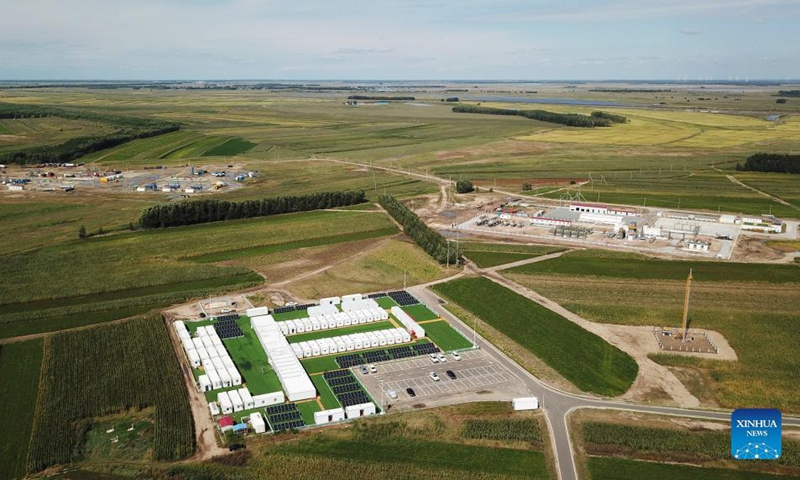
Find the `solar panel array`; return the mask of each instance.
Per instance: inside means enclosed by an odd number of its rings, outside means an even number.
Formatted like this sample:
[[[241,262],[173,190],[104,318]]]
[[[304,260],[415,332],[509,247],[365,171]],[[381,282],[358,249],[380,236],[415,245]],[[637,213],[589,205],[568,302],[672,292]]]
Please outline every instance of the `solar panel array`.
[[[334,378],[326,379],[327,382],[332,386],[343,385],[354,382],[355,381],[354,377],[351,374],[350,376],[346,376]]]
[[[217,334],[222,340],[234,338],[243,337],[244,335],[241,329],[237,323],[233,320],[219,320],[213,325]]]
[[[239,319],[239,314],[233,313],[234,314],[230,314],[220,315],[216,317],[218,321],[224,321],[235,320]]]
[[[414,297],[407,292],[403,290],[404,291],[398,291],[388,292],[388,296],[392,298],[398,305],[403,306],[409,306],[421,303]]]
[[[342,406],[347,407],[353,405],[357,405],[371,402],[371,399],[361,390],[358,391],[345,393],[336,396]]]
[[[270,424],[275,424],[293,420],[297,420],[302,419],[299,411],[293,411],[289,412],[281,413],[269,416]]]
[[[316,304],[312,303],[308,303],[310,304],[303,304],[295,306],[295,310],[299,310],[298,311],[302,310],[306,310],[311,307],[314,306],[316,306]]]
[[[291,312],[296,310],[295,306],[286,306],[288,307],[283,307],[277,308],[272,311],[273,314],[277,314]]]
[[[354,354],[350,354],[334,357],[340,368],[348,368],[366,364],[406,358],[440,352],[440,349],[432,343],[419,343],[412,346],[403,346],[377,350]]]
[[[376,298],[380,298],[388,296],[386,292],[380,292],[382,293],[377,293],[369,294],[368,297],[373,299]]]
[[[360,390],[360,385],[356,383],[348,383],[350,384],[333,386],[331,388],[334,394],[338,395],[343,394],[349,392]]]
[[[275,433],[286,430],[300,428],[306,426],[305,421],[301,420],[292,421],[278,424],[271,427]]]
[[[342,377],[351,377],[352,373],[348,370],[344,369],[342,370],[337,370],[325,372],[323,376],[325,380]]]
[[[270,406],[265,409],[267,414],[270,415],[287,412],[293,411],[297,411],[296,405],[293,403],[284,403],[286,404],[281,404]]]

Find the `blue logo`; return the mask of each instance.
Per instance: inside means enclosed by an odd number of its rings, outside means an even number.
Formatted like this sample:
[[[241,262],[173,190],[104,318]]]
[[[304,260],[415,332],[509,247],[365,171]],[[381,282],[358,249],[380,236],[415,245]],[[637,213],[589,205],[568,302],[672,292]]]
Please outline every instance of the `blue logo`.
[[[735,459],[744,460],[772,460],[780,458],[782,445],[782,422],[781,411],[774,409],[739,409],[732,412],[731,423],[731,454]]]

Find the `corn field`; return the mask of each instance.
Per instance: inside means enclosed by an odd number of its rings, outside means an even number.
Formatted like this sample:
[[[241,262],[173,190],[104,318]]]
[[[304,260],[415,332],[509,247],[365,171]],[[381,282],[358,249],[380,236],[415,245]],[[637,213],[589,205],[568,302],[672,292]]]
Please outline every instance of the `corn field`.
[[[466,420],[463,425],[462,435],[466,438],[473,439],[480,439],[507,441],[542,442],[542,433],[539,424],[536,419],[530,418],[525,419],[478,419]]]
[[[113,325],[53,335],[45,338],[42,373],[27,464],[29,472],[39,471],[51,465],[73,461],[80,442],[74,426],[78,420],[113,414],[128,409],[139,409],[151,406],[155,407],[154,459],[173,460],[191,455],[194,450],[193,422],[187,394],[175,356],[164,324],[158,316],[148,316]]]

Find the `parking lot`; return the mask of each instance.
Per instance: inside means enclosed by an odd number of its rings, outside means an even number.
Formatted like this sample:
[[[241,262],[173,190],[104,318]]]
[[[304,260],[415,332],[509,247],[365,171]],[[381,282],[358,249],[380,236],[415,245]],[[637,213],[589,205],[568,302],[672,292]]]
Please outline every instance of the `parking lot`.
[[[447,362],[434,364],[428,356],[376,364],[377,372],[364,375],[356,369],[358,377],[367,388],[375,400],[398,410],[446,405],[478,401],[507,401],[514,397],[529,395],[527,388],[514,375],[492,359],[489,355],[480,350],[461,352],[461,360],[456,362],[450,354],[446,355]],[[447,376],[446,370],[452,370],[456,376],[455,381]],[[429,377],[430,372],[435,372],[441,380],[435,381]],[[406,392],[407,387],[413,389],[416,395],[412,397]],[[397,399],[390,398],[389,391],[396,392]]]

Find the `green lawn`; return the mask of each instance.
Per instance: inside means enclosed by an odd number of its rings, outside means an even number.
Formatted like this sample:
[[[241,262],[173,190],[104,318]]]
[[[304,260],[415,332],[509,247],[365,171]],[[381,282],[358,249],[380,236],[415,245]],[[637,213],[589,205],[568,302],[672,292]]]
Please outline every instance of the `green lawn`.
[[[581,390],[607,396],[616,396],[626,392],[637,376],[638,366],[631,357],[594,334],[587,331],[570,321],[492,281],[482,277],[470,277],[433,286],[434,290],[446,297],[509,337],[541,359]]]
[[[450,351],[471,348],[473,344],[456,331],[447,321],[442,320],[421,325],[425,330],[426,336],[444,351]]]
[[[273,313],[272,315],[275,321],[278,322],[296,319],[307,318],[308,316],[307,310],[295,310],[287,312],[279,313]]]
[[[674,479],[711,480],[776,480],[798,478],[791,476],[777,476],[773,474],[717,468],[698,467],[675,464],[664,464],[652,462],[636,461],[618,458],[598,457],[590,457],[587,461],[592,480],[639,480],[648,479],[659,480]]]
[[[309,333],[298,334],[287,336],[287,341],[291,344],[300,342],[345,335],[397,328],[389,321],[382,321],[373,323],[361,324],[353,326],[324,330],[313,331]]]
[[[311,375],[310,377],[315,386],[321,401],[325,409],[331,409],[338,408],[341,406],[322,375]]]
[[[403,311],[404,311],[416,321],[418,322],[435,319],[439,318],[439,315],[430,310],[428,307],[422,304],[414,305],[413,306],[401,307]]]
[[[0,407],[0,462],[0,480],[4,480],[23,476],[26,472],[26,462],[33,424],[34,409],[37,399],[42,362],[43,344],[41,338],[29,341],[4,345],[0,346]]]
[[[305,402],[296,403],[297,408],[301,415],[306,425],[314,425],[314,413],[321,410],[318,404],[315,400],[303,401]]]
[[[380,297],[375,299],[378,304],[381,308],[388,309],[389,309],[394,306],[399,306],[391,297],[385,296],[387,297]]]
[[[521,245],[489,243],[471,243],[463,243],[463,252],[465,256],[474,262],[481,268],[486,268],[558,252],[566,250],[562,247],[539,245]]]
[[[277,375],[269,364],[264,349],[253,331],[248,317],[242,316],[237,321],[244,333],[244,337],[232,339],[222,341],[230,354],[233,361],[243,378],[243,382],[251,393],[255,395],[280,391],[282,387]]]

